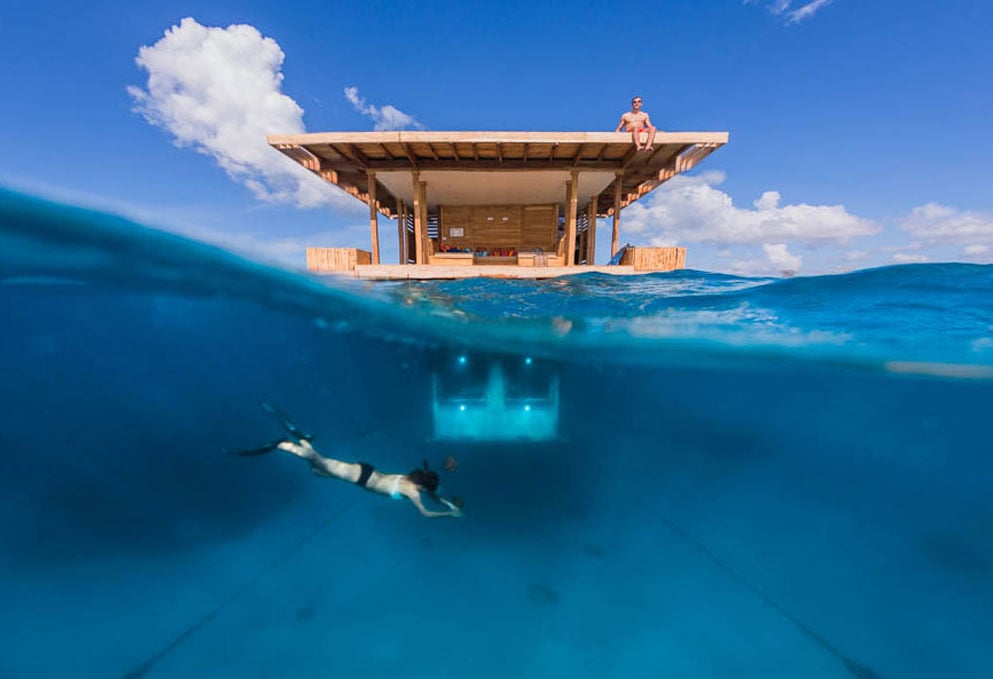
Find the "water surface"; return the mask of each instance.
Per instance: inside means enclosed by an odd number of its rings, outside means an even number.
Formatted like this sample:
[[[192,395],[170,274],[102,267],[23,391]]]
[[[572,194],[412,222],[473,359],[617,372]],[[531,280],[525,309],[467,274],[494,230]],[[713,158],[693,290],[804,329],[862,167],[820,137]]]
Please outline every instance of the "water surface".
[[[589,275],[550,280],[362,284],[275,269],[110,216],[0,192],[0,509],[0,677],[536,676],[617,677],[985,677],[993,675],[993,470],[988,443],[993,402],[993,267],[958,264],[904,266],[789,280],[734,277],[694,271],[625,278]],[[560,391],[559,436],[545,442],[437,440],[432,417],[433,377],[442,361],[534,360],[557,376]],[[462,520],[425,520],[411,506],[312,475],[298,459],[279,454],[245,460],[230,453],[278,438],[279,425],[258,406],[263,399],[287,409],[324,453],[398,472],[456,455],[458,472],[442,473],[444,489],[467,501]]]

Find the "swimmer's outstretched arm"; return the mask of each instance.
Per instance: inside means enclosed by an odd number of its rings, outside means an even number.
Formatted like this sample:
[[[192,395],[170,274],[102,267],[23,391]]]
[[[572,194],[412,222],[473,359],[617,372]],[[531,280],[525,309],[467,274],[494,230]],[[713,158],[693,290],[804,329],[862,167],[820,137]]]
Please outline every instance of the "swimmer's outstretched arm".
[[[446,517],[457,518],[461,518],[462,512],[459,508],[443,498],[438,498],[442,503],[449,507],[451,511],[443,512],[437,512],[426,509],[420,497],[419,493],[413,494],[407,496],[417,508],[423,516],[430,518],[441,518]]]
[[[441,503],[445,504],[453,513],[457,513],[460,517],[463,510],[456,505],[447,499],[439,496],[438,499]]]

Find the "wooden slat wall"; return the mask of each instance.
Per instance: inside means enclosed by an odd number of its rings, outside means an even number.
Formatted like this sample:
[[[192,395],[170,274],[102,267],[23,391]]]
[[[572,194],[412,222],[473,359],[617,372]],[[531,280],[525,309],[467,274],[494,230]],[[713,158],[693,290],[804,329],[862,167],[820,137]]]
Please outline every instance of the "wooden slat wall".
[[[554,204],[547,205],[524,206],[521,233],[521,250],[533,250],[540,248],[546,252],[553,251],[557,245],[558,213],[558,205]]]
[[[548,251],[555,248],[557,240],[558,206],[554,204],[525,206],[516,205],[504,206],[442,206],[440,212],[441,219],[440,232],[443,244],[456,247],[481,248],[515,248],[519,250],[530,250],[538,248]],[[463,228],[463,236],[452,236],[452,228]]]
[[[472,208],[464,206],[441,206],[439,210],[440,218],[440,233],[439,242],[451,246],[461,248],[473,248],[472,237]],[[462,236],[454,236],[450,233],[453,228],[462,230]]]
[[[474,246],[509,248],[519,246],[521,237],[522,209],[518,206],[487,206],[487,207],[473,207],[472,223]]]
[[[354,248],[306,248],[307,270],[315,272],[337,272],[354,271],[356,265],[371,264],[371,252]]]
[[[633,266],[635,271],[670,271],[685,268],[686,247],[633,247],[626,250],[621,260],[620,264]]]

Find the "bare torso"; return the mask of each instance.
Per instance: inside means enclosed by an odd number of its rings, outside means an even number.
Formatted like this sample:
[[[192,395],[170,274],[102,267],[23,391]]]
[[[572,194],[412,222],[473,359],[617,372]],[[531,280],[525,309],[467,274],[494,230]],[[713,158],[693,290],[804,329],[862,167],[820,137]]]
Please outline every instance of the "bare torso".
[[[621,121],[625,131],[629,132],[642,129],[647,127],[650,119],[648,113],[641,111],[630,111],[622,115]]]
[[[420,488],[404,475],[398,474],[385,474],[377,471],[373,471],[365,486],[368,490],[390,496],[396,499],[403,497],[419,496],[420,492]]]

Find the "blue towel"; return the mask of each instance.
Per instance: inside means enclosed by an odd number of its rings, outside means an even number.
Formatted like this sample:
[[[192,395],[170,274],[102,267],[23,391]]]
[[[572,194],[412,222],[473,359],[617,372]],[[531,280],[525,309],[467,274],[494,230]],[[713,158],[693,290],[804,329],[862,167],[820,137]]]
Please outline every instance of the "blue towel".
[[[630,243],[628,243],[621,247],[613,257],[608,261],[608,266],[614,266],[619,265],[622,258],[627,249],[632,247]]]

